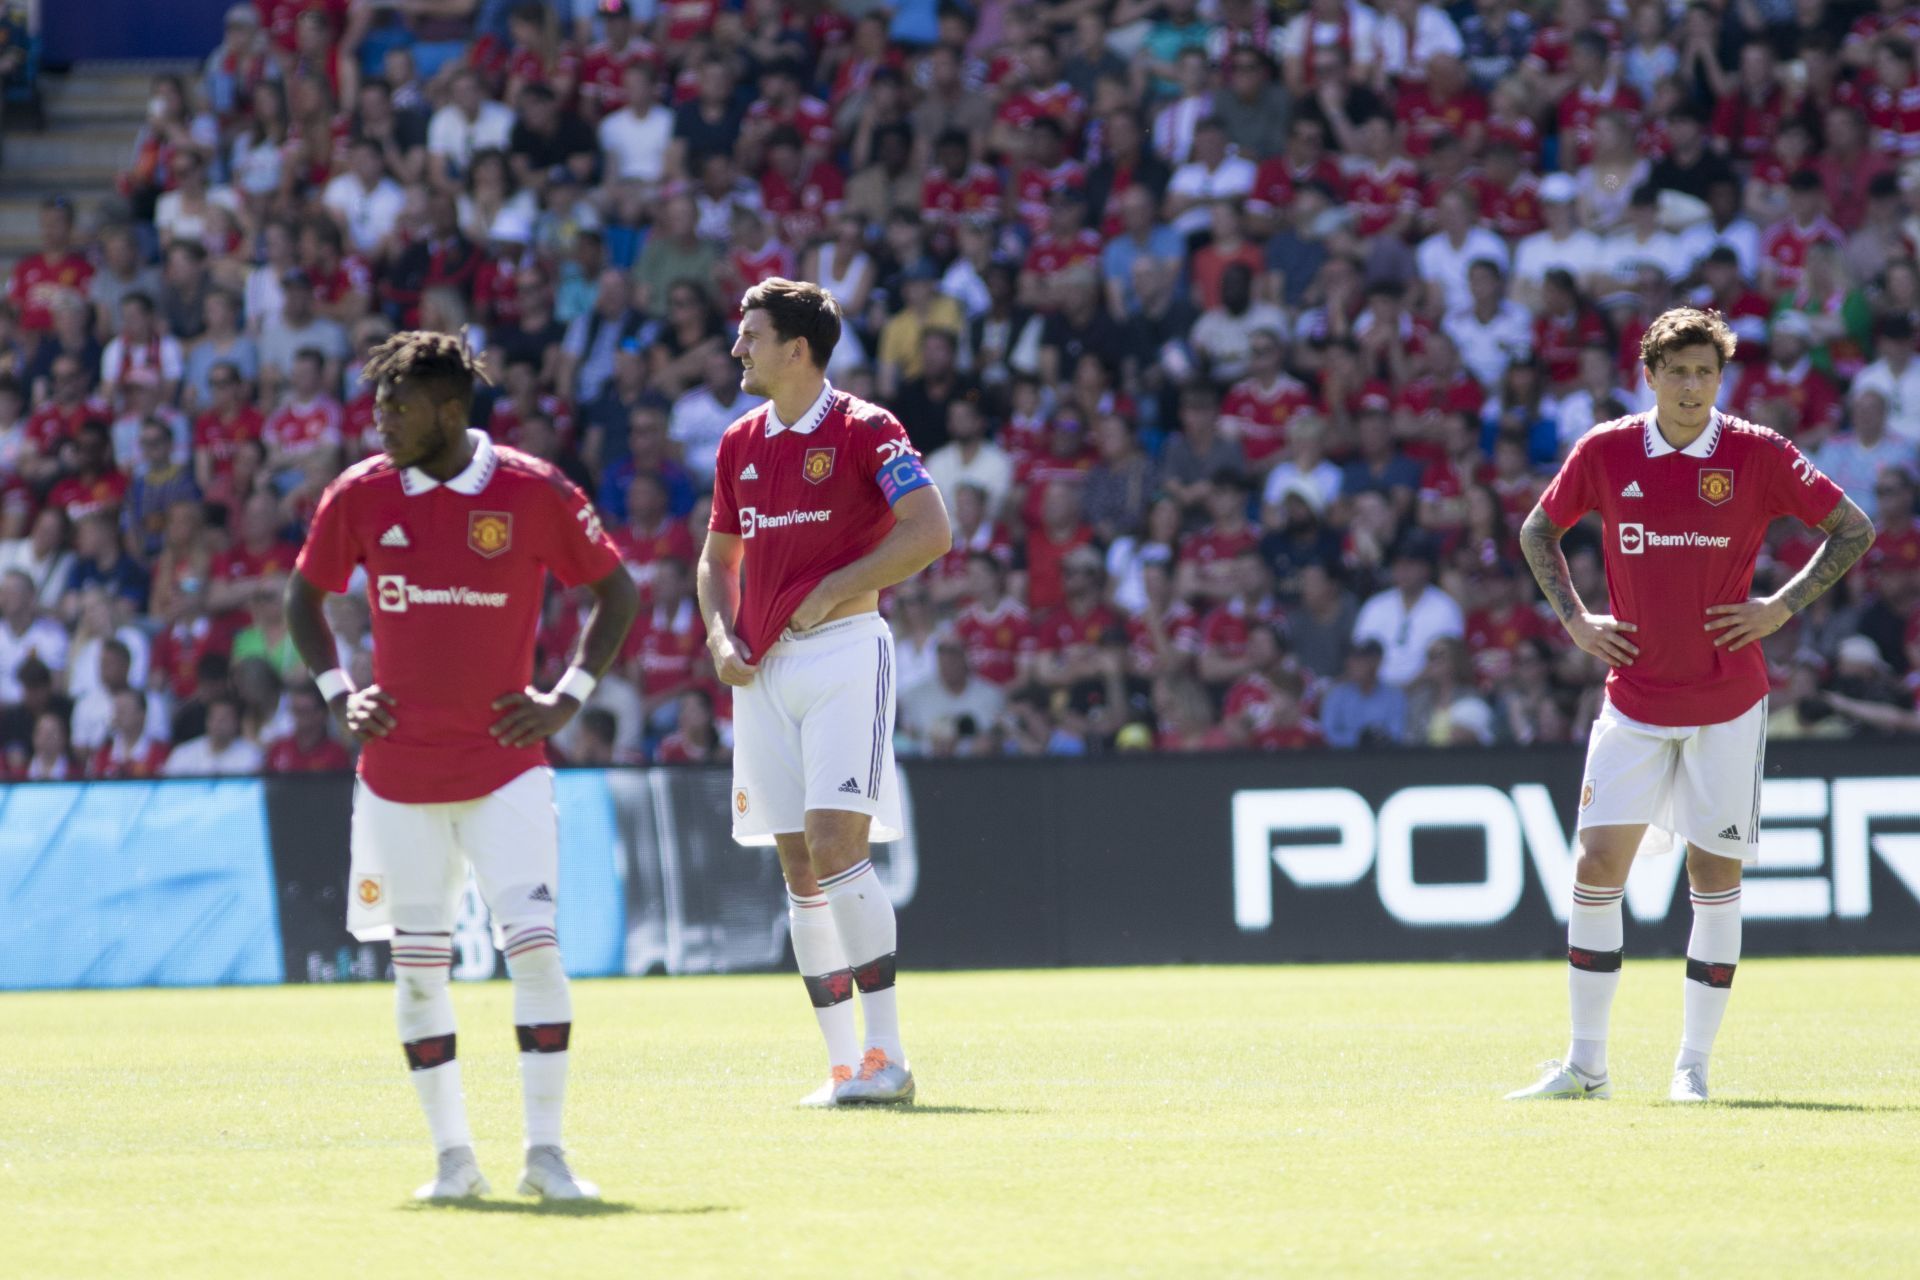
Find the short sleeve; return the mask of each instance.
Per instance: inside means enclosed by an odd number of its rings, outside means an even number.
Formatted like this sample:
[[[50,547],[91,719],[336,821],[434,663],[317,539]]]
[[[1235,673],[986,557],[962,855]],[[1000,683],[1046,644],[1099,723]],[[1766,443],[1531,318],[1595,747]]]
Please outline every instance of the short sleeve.
[[[571,587],[600,580],[621,565],[620,557],[591,502],[577,486],[556,473],[549,478],[550,501],[560,509],[554,518],[546,522],[550,531],[543,559],[550,571],[566,586]]]
[[[710,502],[709,531],[734,536],[741,534],[738,506],[734,489],[734,470],[730,462],[731,444],[735,437],[731,432],[722,436],[716,452],[716,466]]]
[[[1792,515],[1810,527],[1816,527],[1831,515],[1844,497],[1844,491],[1821,471],[1792,442],[1782,439],[1771,460],[1773,473],[1770,486],[1770,514]]]
[[[1577,443],[1540,499],[1540,506],[1556,525],[1565,528],[1575,524],[1598,504],[1592,478],[1591,441],[1593,437],[1591,433]]]
[[[883,412],[871,421],[872,432],[857,449],[858,462],[863,474],[870,475],[879,487],[889,506],[893,506],[909,492],[934,485],[920,454],[911,442],[903,426],[892,414]]]
[[[345,592],[353,571],[362,562],[363,554],[344,510],[346,487],[336,482],[326,489],[315,512],[307,537],[297,558],[295,568],[305,579],[329,593],[337,594]]]

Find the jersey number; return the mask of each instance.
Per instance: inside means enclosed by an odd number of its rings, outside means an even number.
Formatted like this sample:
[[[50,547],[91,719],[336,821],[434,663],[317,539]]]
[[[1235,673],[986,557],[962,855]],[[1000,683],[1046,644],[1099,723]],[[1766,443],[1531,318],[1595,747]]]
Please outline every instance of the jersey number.
[[[591,542],[599,542],[604,534],[602,524],[597,514],[591,506],[583,506],[576,514],[576,519],[581,523],[585,537]]]

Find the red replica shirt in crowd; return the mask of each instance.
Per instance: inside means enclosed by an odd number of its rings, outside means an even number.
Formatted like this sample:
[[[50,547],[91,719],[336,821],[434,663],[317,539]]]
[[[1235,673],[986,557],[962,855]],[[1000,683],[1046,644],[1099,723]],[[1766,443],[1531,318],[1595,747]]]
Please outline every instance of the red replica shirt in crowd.
[[[954,631],[964,647],[970,668],[983,680],[1000,687],[1011,685],[1017,677],[1020,656],[1033,650],[1035,642],[1026,609],[1010,598],[1003,598],[999,605],[989,612],[974,604],[961,612],[954,622]]]
[[[1832,384],[1803,357],[1793,368],[1783,369],[1772,363],[1749,370],[1741,379],[1730,407],[1738,414],[1747,417],[1757,416],[1755,410],[1770,401],[1783,401],[1791,407],[1796,418],[1790,431],[1803,432],[1838,428],[1843,413],[1840,398]]]
[[[643,598],[650,601],[655,567],[663,559],[678,560],[690,568],[698,556],[685,523],[665,516],[658,526],[650,530],[642,530],[629,525],[610,530],[610,537]]]
[[[790,108],[777,108],[767,100],[761,98],[750,105],[746,118],[750,122],[763,123],[774,129],[791,126],[800,136],[803,144],[824,150],[831,147],[833,139],[832,113],[827,104],[815,98],[803,96]]]
[[[19,328],[28,333],[49,331],[53,328],[52,305],[63,293],[83,296],[93,275],[93,267],[83,255],[71,252],[57,259],[49,259],[45,253],[30,254],[16,265],[12,274],[9,298],[16,310]]]
[[[638,619],[634,628],[637,644],[630,640],[640,671],[640,691],[644,697],[654,697],[693,682],[699,672],[705,649],[705,633],[697,607],[692,600],[683,600],[671,614],[658,607],[650,610]]]
[[[1523,173],[1511,186],[1502,187],[1483,177],[1474,179],[1473,188],[1479,197],[1482,219],[1498,233],[1512,241],[1541,230],[1544,224],[1544,217],[1539,197],[1539,183],[1532,175]]]
[[[125,474],[117,471],[108,471],[90,481],[75,474],[59,481],[48,492],[47,505],[63,509],[70,522],[119,508],[130,485]]]
[[[1775,283],[1782,290],[1791,289],[1799,284],[1804,274],[1807,257],[1814,244],[1827,243],[1839,248],[1845,245],[1846,237],[1839,227],[1823,216],[1808,226],[1802,226],[1789,218],[1775,224],[1766,231],[1761,242],[1761,257],[1773,266]]]
[[[25,439],[44,456],[53,456],[63,441],[76,437],[81,426],[89,421],[110,422],[114,416],[110,407],[102,401],[90,399],[71,406],[63,406],[51,400],[44,404],[29,417],[24,428]]]
[[[1238,441],[1248,462],[1257,464],[1285,448],[1288,427],[1295,414],[1313,408],[1315,398],[1304,384],[1282,373],[1269,385],[1263,385],[1250,376],[1233,384],[1222,399],[1220,409],[1222,430],[1231,438]]]
[[[743,538],[743,585],[735,629],[750,662],[757,662],[780,637],[794,609],[828,574],[863,557],[893,526],[892,505],[905,494],[932,483],[900,422],[889,411],[827,385],[798,423],[780,424],[768,402],[727,427],[718,450],[709,530]]]
[[[338,446],[342,439],[342,413],[340,403],[322,394],[307,402],[287,401],[268,417],[262,429],[262,438],[269,448],[290,455],[302,455],[316,448]]]
[[[1395,156],[1378,168],[1360,157],[1351,157],[1343,171],[1346,183],[1345,201],[1356,213],[1356,233],[1364,238],[1380,234],[1404,213],[1417,213],[1422,182],[1418,171],[1407,159]]]
[[[323,736],[313,749],[303,749],[292,734],[269,744],[265,757],[265,771],[274,774],[309,772],[337,772],[352,768],[352,758],[345,748],[330,737]]]
[[[1068,604],[1062,603],[1039,617],[1034,626],[1035,642],[1039,651],[1061,655],[1075,649],[1096,647],[1101,644],[1109,632],[1124,629],[1118,616],[1102,604],[1096,604],[1084,614],[1076,614]]]
[[[1607,696],[1624,715],[1654,725],[1693,726],[1723,723],[1739,717],[1769,691],[1769,677],[1760,644],[1748,644],[1735,653],[1714,646],[1715,632],[1705,631],[1707,606],[1747,601],[1757,556],[1770,521],[1788,514],[1813,527],[1832,513],[1844,494],[1789,442],[1770,430],[1715,412],[1706,430],[1684,450],[1676,450],[1659,434],[1650,410],[1598,426],[1581,438],[1540,501],[1547,516],[1564,528],[1596,509],[1602,516],[1605,566],[1613,616],[1636,625],[1637,658],[1607,675]]]
[[[938,167],[929,170],[923,182],[922,207],[926,221],[938,225],[949,225],[962,219],[998,220],[1001,206],[1001,185],[995,170],[983,164],[973,163],[957,179]]]
[[[88,778],[107,780],[146,779],[159,777],[169,751],[168,744],[148,739],[129,749],[115,736],[100,747],[88,762],[87,773]]]
[[[353,466],[327,487],[295,568],[323,591],[345,592],[355,567],[365,565],[371,606],[375,682],[394,697],[396,726],[388,736],[366,742],[359,772],[367,786],[386,800],[412,804],[463,801],[487,795],[546,759],[544,746],[504,748],[491,735],[494,699],[525,688],[533,671],[534,643],[548,569],[568,587],[596,581],[618,568],[618,558],[587,498],[549,464],[469,432],[476,454],[466,470],[444,484],[378,456]]]
[[[242,404],[230,418],[223,418],[212,409],[204,413],[193,424],[193,443],[195,452],[209,457],[214,476],[224,480],[231,476],[235,458],[243,444],[263,437],[264,420],[259,410],[251,404]]]

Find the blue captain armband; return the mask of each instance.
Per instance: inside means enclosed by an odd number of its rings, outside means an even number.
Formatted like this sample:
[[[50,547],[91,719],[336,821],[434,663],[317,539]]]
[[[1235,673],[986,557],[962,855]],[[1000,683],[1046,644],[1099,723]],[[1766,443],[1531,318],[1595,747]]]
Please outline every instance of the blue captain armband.
[[[890,506],[894,505],[906,494],[920,488],[930,486],[933,482],[918,455],[907,452],[882,465],[876,474],[877,483]]]

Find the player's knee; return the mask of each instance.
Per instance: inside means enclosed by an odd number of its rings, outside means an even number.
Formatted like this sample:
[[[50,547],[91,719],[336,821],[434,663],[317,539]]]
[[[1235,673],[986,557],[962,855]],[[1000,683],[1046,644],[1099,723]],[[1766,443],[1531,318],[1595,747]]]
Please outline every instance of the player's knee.
[[[450,973],[450,949],[443,951],[444,939],[438,940],[439,947],[429,944],[425,949],[436,952],[431,957],[415,958],[415,945],[404,934],[393,943],[395,956],[396,1020],[401,1039],[408,1043],[430,1037],[445,1035],[453,1031],[453,1012],[448,989]]]
[[[562,957],[551,925],[536,925],[508,930],[505,941],[508,968],[515,995],[515,1023],[522,1026],[568,1023],[571,1019],[570,993]]]

